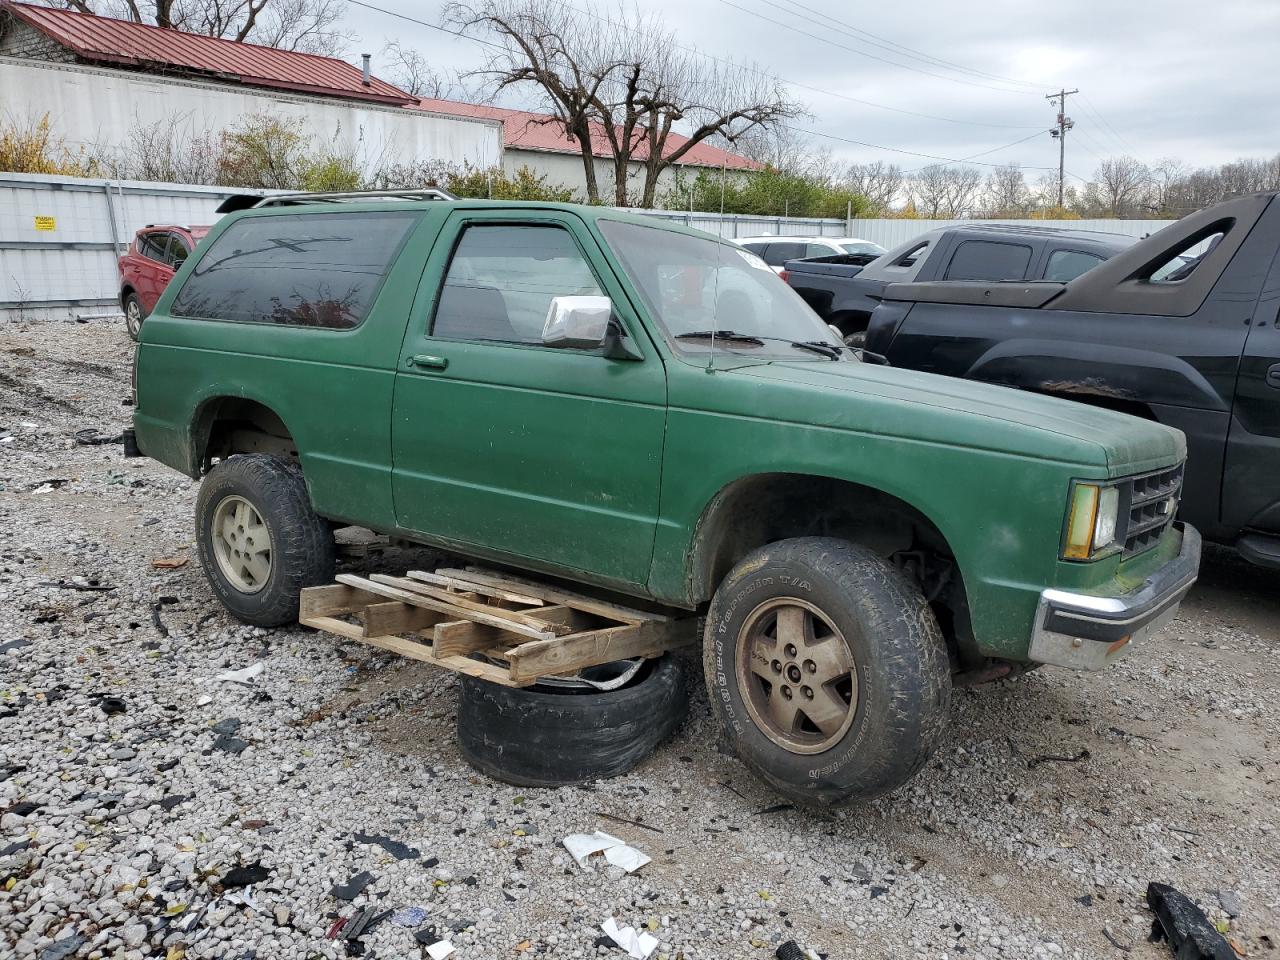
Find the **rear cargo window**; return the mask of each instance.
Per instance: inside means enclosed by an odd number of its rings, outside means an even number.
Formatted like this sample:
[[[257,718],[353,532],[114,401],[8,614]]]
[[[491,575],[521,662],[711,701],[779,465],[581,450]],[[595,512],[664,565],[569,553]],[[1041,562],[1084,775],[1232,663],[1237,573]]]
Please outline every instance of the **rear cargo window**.
[[[1067,282],[1073,279],[1103,262],[1103,258],[1093,254],[1070,250],[1057,250],[1051,254],[1045,272],[1044,279],[1048,281]]]
[[[375,212],[367,213],[335,213],[250,217],[232,224],[207,248],[171,306],[171,315],[188,318],[343,329],[355,328],[364,320],[403,241],[419,215],[412,212]]]
[[[994,281],[1024,278],[1033,250],[1028,246],[998,242],[969,240],[959,243],[948,267],[944,279],[951,280]]]

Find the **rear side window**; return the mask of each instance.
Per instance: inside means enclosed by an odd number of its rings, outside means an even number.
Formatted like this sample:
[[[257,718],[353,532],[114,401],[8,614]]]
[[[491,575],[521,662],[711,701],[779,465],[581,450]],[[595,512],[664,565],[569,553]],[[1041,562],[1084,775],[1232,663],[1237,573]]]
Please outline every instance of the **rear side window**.
[[[446,339],[540,344],[551,301],[555,296],[602,295],[593,273],[569,231],[557,226],[488,224],[467,226],[456,246],[439,296],[431,336]]]
[[[795,242],[769,243],[762,257],[769,266],[781,267],[788,260],[805,258],[806,244]]]
[[[805,253],[802,255],[806,258],[824,257],[832,255],[834,251],[823,244],[806,244]]]
[[[959,244],[948,266],[944,279],[953,280],[998,281],[1024,278],[1032,255],[1032,248],[1028,246],[988,241],[967,240]]]
[[[1101,263],[1104,258],[1093,254],[1069,250],[1056,250],[1049,257],[1044,276],[1045,281],[1068,282]]]
[[[354,328],[364,320],[399,249],[420,214],[409,212],[375,212],[367,213],[335,213],[248,217],[229,226],[206,250],[172,304],[171,314],[178,317],[342,329]]]
[[[767,245],[765,242],[752,242],[741,244],[744,248],[759,256],[761,255]]]

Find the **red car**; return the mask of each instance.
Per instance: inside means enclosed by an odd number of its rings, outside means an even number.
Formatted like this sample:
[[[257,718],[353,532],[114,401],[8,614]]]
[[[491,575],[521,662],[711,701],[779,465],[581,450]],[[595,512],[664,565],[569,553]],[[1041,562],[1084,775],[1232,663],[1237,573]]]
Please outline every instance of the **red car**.
[[[194,248],[197,242],[207,234],[209,226],[188,227],[153,224],[139,230],[125,254],[119,259],[120,299],[130,337],[136,340],[143,320],[152,310],[169,281]]]

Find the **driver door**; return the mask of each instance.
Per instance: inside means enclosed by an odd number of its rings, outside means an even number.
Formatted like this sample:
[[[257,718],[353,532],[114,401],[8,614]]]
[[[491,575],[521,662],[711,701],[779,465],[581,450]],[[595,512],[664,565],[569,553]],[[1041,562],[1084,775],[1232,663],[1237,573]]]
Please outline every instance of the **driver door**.
[[[589,572],[592,579],[635,587],[647,581],[656,524],[666,412],[666,381],[663,363],[630,309],[597,244],[577,217],[567,213],[540,212],[537,220],[502,210],[460,210],[450,216],[427,264],[400,358],[393,403],[393,488],[398,526],[434,540],[469,547],[472,553],[531,560],[534,566]],[[606,294],[638,359],[607,359],[600,350],[543,346],[541,335],[552,297]]]

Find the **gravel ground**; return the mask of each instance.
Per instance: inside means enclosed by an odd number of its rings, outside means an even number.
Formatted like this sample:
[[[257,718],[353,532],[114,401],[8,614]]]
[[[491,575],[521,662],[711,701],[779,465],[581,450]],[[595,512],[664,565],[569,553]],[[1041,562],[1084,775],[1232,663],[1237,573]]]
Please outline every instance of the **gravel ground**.
[[[1169,957],[1167,946],[1148,943],[1147,881],[1171,882],[1197,900],[1249,956],[1273,957],[1279,937],[1280,579],[1215,550],[1181,618],[1115,668],[1092,676],[1051,670],[955,695],[950,737],[922,776],[890,798],[828,815],[785,809],[732,758],[723,756],[700,688],[684,729],[630,776],[573,790],[517,790],[478,776],[461,760],[452,733],[457,688],[452,676],[310,631],[249,629],[225,617],[203,580],[190,538],[195,486],[170,470],[76,438],[116,435],[127,422],[129,346],[120,327],[51,324],[0,330],[0,956],[30,957],[425,957],[413,934],[449,936],[460,958],[625,956],[598,939],[603,918],[653,930],[667,959],[767,957],[788,938],[830,957]],[[578,868],[558,843],[568,833],[606,829],[649,853],[654,861],[634,875]],[[336,919],[370,908],[423,907],[426,917],[413,928],[384,919],[354,943],[325,939]],[[220,672],[259,665],[263,672],[247,685],[215,679]],[[334,888],[365,872],[372,878],[351,900],[335,899]],[[416,558],[391,553],[376,562],[395,570]]]

